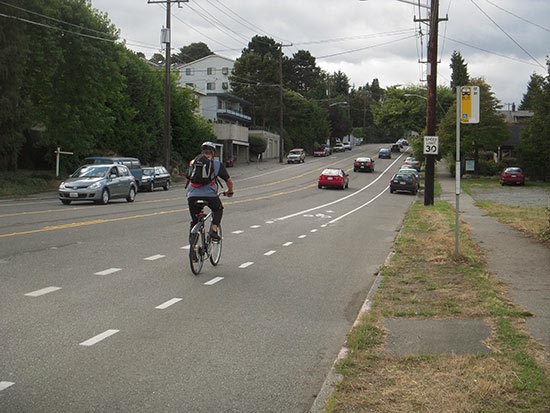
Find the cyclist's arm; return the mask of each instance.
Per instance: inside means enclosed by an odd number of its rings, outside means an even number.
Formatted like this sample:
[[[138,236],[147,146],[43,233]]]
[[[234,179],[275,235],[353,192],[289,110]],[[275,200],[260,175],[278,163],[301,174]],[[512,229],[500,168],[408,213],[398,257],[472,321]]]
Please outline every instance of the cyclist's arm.
[[[227,187],[226,195],[231,196],[232,196],[233,192],[233,183],[226,168],[225,167],[221,162],[220,164],[220,168],[218,174],[218,176],[226,182],[228,189]]]

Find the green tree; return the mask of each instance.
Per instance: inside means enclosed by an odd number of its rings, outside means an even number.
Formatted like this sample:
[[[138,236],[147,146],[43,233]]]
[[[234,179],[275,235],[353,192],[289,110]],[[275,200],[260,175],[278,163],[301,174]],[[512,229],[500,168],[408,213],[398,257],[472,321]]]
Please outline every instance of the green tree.
[[[175,61],[179,63],[188,63],[202,58],[213,54],[209,47],[203,42],[195,42],[181,48],[179,52],[173,56]]]
[[[543,91],[545,83],[544,77],[535,73],[533,73],[528,84],[526,93],[523,96],[521,103],[519,107],[520,110],[533,110],[534,102],[537,98]]]
[[[480,86],[480,122],[477,124],[465,124],[461,125],[461,152],[474,157],[474,159],[478,160],[478,150],[483,149],[489,151],[496,151],[499,144],[509,139],[510,133],[506,125],[503,117],[496,112],[500,106],[489,85],[482,79],[471,79],[470,84],[476,86]],[[439,125],[438,130],[440,155],[444,156],[449,153],[454,154],[456,146],[456,102],[453,102],[445,117]]]
[[[331,77],[332,83],[331,81],[331,85],[330,96],[336,96],[340,95],[343,96],[348,96],[350,88],[349,79],[345,73],[339,71],[334,73]]]
[[[519,147],[519,155],[521,163],[528,175],[532,178],[546,181],[550,181],[550,173],[548,170],[548,164],[550,156],[550,60],[547,60],[548,75],[540,83],[540,88],[538,92],[530,94],[529,107],[534,113],[534,115],[527,123],[521,134],[521,141]]]
[[[469,84],[469,76],[467,68],[467,65],[461,55],[460,52],[454,51],[451,56],[451,60],[450,67],[452,71],[451,82],[450,86],[453,91],[456,91],[456,86],[465,86]]]
[[[158,65],[164,65],[165,61],[165,56],[159,53],[154,53],[152,57],[148,60],[152,63]]]
[[[321,69],[316,64],[315,58],[308,51],[300,50],[292,56],[292,58],[287,61],[289,63],[285,66],[284,77],[285,85],[295,91],[307,97],[321,79]]]

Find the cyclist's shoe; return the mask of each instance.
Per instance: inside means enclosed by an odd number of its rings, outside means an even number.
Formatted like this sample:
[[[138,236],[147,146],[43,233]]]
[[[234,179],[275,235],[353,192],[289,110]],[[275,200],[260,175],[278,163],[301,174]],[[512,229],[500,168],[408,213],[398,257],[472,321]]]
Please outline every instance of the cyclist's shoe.
[[[222,239],[221,238],[217,231],[213,231],[211,228],[209,232],[210,237],[213,242],[218,242]]]

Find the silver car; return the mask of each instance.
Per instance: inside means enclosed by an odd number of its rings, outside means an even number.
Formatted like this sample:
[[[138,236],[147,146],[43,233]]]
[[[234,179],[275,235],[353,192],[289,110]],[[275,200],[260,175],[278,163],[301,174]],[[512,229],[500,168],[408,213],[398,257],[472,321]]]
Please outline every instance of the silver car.
[[[61,183],[59,189],[59,198],[63,204],[68,205],[74,201],[91,201],[101,204],[107,204],[111,199],[120,198],[124,198],[129,202],[134,202],[137,191],[137,186],[135,178],[126,166],[118,164],[111,164],[109,165],[84,165],[77,170],[66,180]]]

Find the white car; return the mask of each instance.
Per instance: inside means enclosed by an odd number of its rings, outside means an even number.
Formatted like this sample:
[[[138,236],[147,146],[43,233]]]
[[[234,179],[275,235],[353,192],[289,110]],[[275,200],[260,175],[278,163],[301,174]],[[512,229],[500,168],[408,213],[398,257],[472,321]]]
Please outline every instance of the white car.
[[[343,146],[345,150],[352,150],[352,147],[350,143],[349,142],[347,143],[343,143]]]

